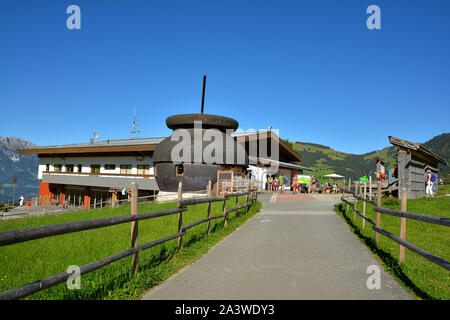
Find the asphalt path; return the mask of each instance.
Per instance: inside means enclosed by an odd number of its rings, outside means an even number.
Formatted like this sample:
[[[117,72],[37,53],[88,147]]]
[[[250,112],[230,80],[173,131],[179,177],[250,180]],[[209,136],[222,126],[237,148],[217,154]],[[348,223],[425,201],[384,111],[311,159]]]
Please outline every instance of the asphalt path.
[[[367,249],[349,229],[345,221],[332,210],[338,198],[334,195],[319,195],[297,201],[285,196],[283,201],[275,198],[270,194],[259,195],[259,200],[263,202],[263,209],[233,233],[211,248],[209,252],[196,261],[145,294],[142,299],[153,300],[280,300],[322,300],[347,299],[356,300],[379,299],[387,300],[412,299],[410,295],[388,274]]]

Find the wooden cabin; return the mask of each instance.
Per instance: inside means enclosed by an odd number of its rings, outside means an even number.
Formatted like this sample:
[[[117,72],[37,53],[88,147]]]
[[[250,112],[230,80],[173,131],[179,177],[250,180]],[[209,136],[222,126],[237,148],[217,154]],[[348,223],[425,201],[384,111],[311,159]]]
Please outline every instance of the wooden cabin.
[[[408,194],[408,198],[416,198],[425,196],[426,180],[426,170],[428,169],[437,176],[437,180],[433,187],[433,192],[437,192],[438,185],[437,181],[439,180],[438,173],[438,163],[446,164],[446,160],[422,146],[421,144],[405,140],[397,137],[389,136],[389,140],[391,144],[397,147],[398,183],[398,196],[401,197],[401,189],[406,188]]]

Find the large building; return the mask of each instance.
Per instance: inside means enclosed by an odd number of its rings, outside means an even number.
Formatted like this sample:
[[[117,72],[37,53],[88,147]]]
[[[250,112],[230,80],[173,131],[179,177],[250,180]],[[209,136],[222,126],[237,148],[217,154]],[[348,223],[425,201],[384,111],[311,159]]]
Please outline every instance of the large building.
[[[205,190],[210,180],[215,191],[218,187],[218,173],[222,171],[232,171],[235,177],[248,174],[249,165],[263,169],[269,174],[283,174],[291,181],[294,174],[310,169],[299,165],[303,158],[272,131],[263,132],[229,133],[237,129],[238,123],[233,119],[225,117],[205,114],[183,114],[167,118],[166,125],[175,132],[170,137],[160,138],[140,138],[120,140],[91,141],[87,143],[39,147],[32,149],[20,150],[20,154],[37,154],[39,159],[38,179],[40,180],[40,189],[39,193],[40,203],[52,203],[63,204],[68,198],[73,203],[89,208],[96,202],[111,202],[126,197],[121,191],[130,188],[132,182],[137,182],[140,196],[144,196],[176,191],[179,182],[183,182],[183,190],[188,191]],[[220,158],[216,157],[214,163],[206,163],[203,158],[199,161],[172,161],[172,152],[177,145],[172,136],[179,132],[180,128],[192,134],[191,144],[198,142],[204,149],[210,143],[202,138],[206,130],[212,129],[217,138],[223,138],[223,147]],[[202,127],[200,136],[193,131],[197,121],[201,121]],[[240,147],[245,158],[238,159]],[[189,149],[193,160],[195,147]],[[231,159],[226,159],[230,152],[235,152]]]

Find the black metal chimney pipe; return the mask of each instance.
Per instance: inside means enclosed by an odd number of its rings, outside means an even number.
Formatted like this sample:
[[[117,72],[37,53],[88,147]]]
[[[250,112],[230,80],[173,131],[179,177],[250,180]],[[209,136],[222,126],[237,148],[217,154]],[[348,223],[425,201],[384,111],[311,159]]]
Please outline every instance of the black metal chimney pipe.
[[[204,75],[203,78],[203,86],[202,99],[201,110],[201,114],[205,113],[204,112],[204,103],[205,93],[206,79],[206,75]]]

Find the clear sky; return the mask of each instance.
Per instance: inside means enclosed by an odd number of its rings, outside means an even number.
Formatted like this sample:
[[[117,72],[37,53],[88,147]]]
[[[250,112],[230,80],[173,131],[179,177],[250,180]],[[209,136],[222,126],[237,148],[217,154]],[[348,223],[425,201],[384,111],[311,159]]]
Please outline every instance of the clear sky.
[[[278,128],[281,138],[323,144],[343,152],[364,153],[389,146],[388,134],[418,142],[424,142],[439,134],[450,131],[450,1],[321,1],[214,1],[135,1],[60,0],[46,1],[1,0],[0,8],[0,136],[16,136],[40,145],[52,145],[88,142],[95,130],[100,140],[129,138],[134,107],[142,137],[167,137],[171,131],[165,126],[165,119],[172,114],[200,112],[203,74],[207,74],[205,113],[224,115],[237,119],[242,130]],[[73,3],[81,8],[81,30],[68,30],[66,8]],[[381,30],[369,30],[366,25],[368,5],[377,4],[381,10]]]

